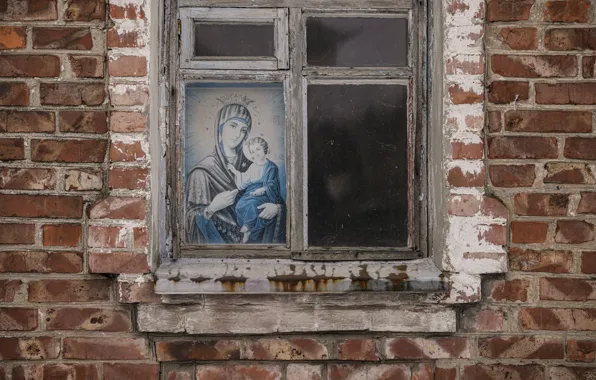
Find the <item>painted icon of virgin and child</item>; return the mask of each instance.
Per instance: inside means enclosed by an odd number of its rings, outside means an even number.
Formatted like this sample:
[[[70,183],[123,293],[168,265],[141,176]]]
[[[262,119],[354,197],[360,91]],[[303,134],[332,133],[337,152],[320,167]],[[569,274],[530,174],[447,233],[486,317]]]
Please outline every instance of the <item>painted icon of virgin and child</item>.
[[[278,166],[267,158],[269,151],[269,145],[266,140],[260,137],[249,137],[252,125],[252,118],[248,109],[240,104],[228,104],[220,109],[215,119],[215,147],[213,152],[205,157],[187,174],[185,222],[187,243],[194,244],[284,244],[286,236],[286,206],[281,194]],[[243,149],[245,145],[253,160],[247,159]]]

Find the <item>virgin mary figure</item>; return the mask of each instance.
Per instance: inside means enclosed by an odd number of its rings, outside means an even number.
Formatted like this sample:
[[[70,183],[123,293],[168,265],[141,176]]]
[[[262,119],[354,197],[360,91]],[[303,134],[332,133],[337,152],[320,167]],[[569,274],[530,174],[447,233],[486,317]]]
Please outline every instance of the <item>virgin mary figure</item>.
[[[241,226],[237,226],[234,205],[240,197],[233,175],[227,168],[228,163],[233,165],[239,172],[245,172],[251,163],[244,154],[242,148],[251,130],[252,122],[251,114],[245,106],[238,104],[228,104],[221,108],[216,117],[214,151],[199,162],[187,175],[185,213],[186,242],[190,244],[240,244],[244,235],[240,232]],[[275,220],[256,236],[251,236],[249,243],[258,244],[284,244],[286,236],[286,207],[282,200],[280,204],[268,203],[259,206],[259,217],[268,220]]]

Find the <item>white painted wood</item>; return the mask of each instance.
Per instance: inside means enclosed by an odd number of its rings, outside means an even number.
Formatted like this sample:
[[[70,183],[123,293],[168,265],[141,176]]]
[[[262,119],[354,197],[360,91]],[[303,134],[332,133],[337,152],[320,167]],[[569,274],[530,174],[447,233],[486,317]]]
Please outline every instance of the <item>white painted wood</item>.
[[[413,0],[367,0],[365,5],[362,0],[253,0],[249,1],[243,0],[179,0],[180,7],[229,7],[252,8],[282,7],[309,8],[327,8],[332,9],[341,8],[364,9],[408,9],[413,7]]]

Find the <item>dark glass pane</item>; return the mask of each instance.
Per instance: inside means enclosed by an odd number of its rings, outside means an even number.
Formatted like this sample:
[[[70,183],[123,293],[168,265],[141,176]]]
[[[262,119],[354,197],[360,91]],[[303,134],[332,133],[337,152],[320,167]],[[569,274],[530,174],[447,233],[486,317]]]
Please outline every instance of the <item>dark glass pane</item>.
[[[407,89],[405,85],[310,85],[308,89],[308,238],[309,246],[364,247],[381,247],[408,246],[408,196]]]
[[[274,56],[274,24],[225,24],[195,23],[195,56],[238,57],[251,57]]]
[[[307,18],[307,63],[311,66],[364,67],[400,67],[407,66],[408,23],[406,19],[400,18],[340,18]]]

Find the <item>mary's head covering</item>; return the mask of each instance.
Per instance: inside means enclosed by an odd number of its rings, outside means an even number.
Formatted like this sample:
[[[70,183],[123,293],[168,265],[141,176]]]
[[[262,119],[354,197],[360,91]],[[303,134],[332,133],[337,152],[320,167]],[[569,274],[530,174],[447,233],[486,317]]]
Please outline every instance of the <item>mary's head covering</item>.
[[[237,166],[241,161],[245,160],[242,149],[243,145],[250,133],[252,125],[252,118],[250,113],[245,106],[238,104],[227,104],[219,110],[216,119],[216,126],[217,130],[216,141],[216,145],[218,148],[218,153],[223,161],[225,162],[226,160],[223,154],[223,148],[220,139],[223,126],[227,121],[234,120],[240,121],[246,124],[248,128],[247,132],[242,142],[235,148],[238,155],[236,162],[231,164]]]

